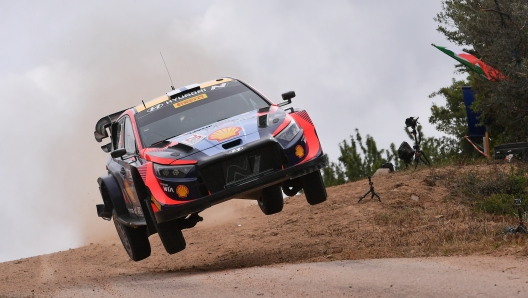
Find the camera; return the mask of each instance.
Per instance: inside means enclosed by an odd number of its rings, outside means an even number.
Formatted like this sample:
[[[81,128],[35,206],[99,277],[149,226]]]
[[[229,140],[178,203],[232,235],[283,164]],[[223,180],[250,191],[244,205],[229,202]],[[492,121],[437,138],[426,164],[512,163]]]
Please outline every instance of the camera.
[[[405,123],[408,128],[409,127],[414,127],[412,128],[416,127],[417,123],[419,117],[418,116],[415,120],[414,117],[410,117],[405,120]]]
[[[402,142],[400,146],[397,151],[398,155],[399,158],[404,161],[405,164],[411,164],[415,153],[415,150],[406,142]]]

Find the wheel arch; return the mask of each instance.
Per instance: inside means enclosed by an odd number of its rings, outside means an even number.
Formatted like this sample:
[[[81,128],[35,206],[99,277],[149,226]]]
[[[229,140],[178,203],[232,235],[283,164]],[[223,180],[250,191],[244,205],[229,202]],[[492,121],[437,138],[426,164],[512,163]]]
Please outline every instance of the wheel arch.
[[[97,179],[99,186],[100,193],[104,203],[104,212],[112,212],[114,209],[117,215],[123,215],[128,214],[124,198],[119,185],[115,178],[111,175],[106,175]]]

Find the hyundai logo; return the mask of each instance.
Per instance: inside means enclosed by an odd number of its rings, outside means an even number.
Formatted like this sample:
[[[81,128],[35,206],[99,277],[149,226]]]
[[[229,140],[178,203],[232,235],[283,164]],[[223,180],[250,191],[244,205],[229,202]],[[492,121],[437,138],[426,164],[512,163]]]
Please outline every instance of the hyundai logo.
[[[239,148],[235,148],[227,152],[230,153],[234,153],[239,152],[244,148],[242,147],[237,147]]]

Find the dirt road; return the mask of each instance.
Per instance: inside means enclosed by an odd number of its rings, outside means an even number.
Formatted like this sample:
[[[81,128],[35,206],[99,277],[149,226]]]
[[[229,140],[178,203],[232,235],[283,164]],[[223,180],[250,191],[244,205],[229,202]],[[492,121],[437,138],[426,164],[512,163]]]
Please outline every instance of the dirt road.
[[[503,237],[504,226],[516,224],[515,219],[474,212],[456,197],[455,186],[457,173],[480,168],[485,171],[490,170],[485,166],[414,170],[372,178],[383,202],[367,199],[358,204],[356,200],[369,189],[368,181],[364,180],[328,188],[328,201],[315,206],[308,205],[303,195],[287,198],[283,212],[266,217],[253,201],[230,201],[202,212],[205,220],[192,229],[184,230],[188,248],[172,256],[166,253],[157,235],[149,237],[153,254],[143,261],[133,262],[127,256],[110,221],[106,223],[107,229],[90,233],[111,235],[102,242],[56,253],[0,263],[0,297],[55,297],[116,295],[125,297],[162,295],[199,296],[303,296],[351,295],[356,296],[413,296],[509,296],[524,291],[528,280],[522,269],[528,268],[526,237]]]
[[[106,285],[95,284],[61,290],[54,297],[193,297],[347,297],[517,297],[528,297],[528,288],[527,259],[484,257],[465,257],[365,260],[285,265],[278,265],[201,273],[197,272],[169,272],[154,274],[127,275],[107,281]]]

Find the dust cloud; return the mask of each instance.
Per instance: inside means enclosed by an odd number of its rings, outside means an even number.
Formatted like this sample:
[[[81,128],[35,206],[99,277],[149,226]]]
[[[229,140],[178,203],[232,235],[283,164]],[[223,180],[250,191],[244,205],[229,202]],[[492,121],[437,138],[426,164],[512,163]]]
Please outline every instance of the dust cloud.
[[[24,71],[3,72],[0,77],[3,104],[8,106],[3,115],[1,128],[4,143],[0,150],[4,160],[2,168],[3,209],[0,221],[3,227],[0,239],[0,261],[60,250],[95,242],[116,240],[113,223],[96,218],[95,204],[101,203],[96,178],[106,173],[105,164],[108,157],[99,147],[106,142],[98,144],[93,137],[95,124],[99,118],[158,96],[170,90],[170,83],[159,55],[161,50],[171,70],[174,83],[178,86],[212,79],[221,76],[221,68],[202,51],[182,40],[170,36],[178,15],[165,14],[165,19],[141,18],[146,13],[155,13],[148,7],[123,12],[118,5],[102,14],[94,14],[93,9],[82,12],[76,11],[76,22],[63,24],[74,27],[56,29],[61,36],[57,42],[42,46],[45,54],[34,51],[41,59]],[[53,8],[37,7],[51,14]]]
[[[431,42],[442,43],[436,34],[432,17],[439,7],[414,0],[408,3],[356,4],[343,0],[333,0],[332,5],[318,1],[202,1],[164,1],[132,4],[128,1],[93,1],[82,5],[60,1],[4,3],[0,16],[0,37],[2,41],[0,67],[1,130],[2,135],[0,181],[2,192],[0,218],[0,262],[74,247],[93,242],[116,241],[113,224],[96,217],[95,205],[101,201],[96,181],[97,177],[104,175],[107,156],[93,137],[94,126],[99,118],[159,96],[170,89],[170,83],[159,54],[163,53],[176,87],[225,76],[236,76],[252,84],[274,101],[279,102],[281,92],[296,90],[295,106],[306,108],[317,127],[324,149],[335,159],[338,155],[337,144],[356,128],[380,138],[379,147],[388,147],[388,143],[405,138],[404,130],[392,124],[402,122],[406,117],[427,114],[430,103],[423,100],[432,91],[449,83],[452,64],[431,61],[426,50]],[[210,210],[203,226],[236,215],[230,204]],[[389,125],[380,126],[376,118],[364,115],[381,115]],[[416,61],[429,60],[427,68],[419,68]],[[448,72],[444,79],[435,79],[434,73]],[[342,120],[338,129],[328,115]],[[403,31],[414,39],[398,40]],[[409,106],[400,101],[413,99],[415,103]],[[413,46],[419,51],[409,51]]]
[[[252,200],[237,199],[233,199],[226,202],[214,206],[201,212],[200,215],[204,218],[203,222],[198,223],[197,228],[208,228],[223,224],[231,221],[238,218],[244,217],[247,213],[246,208],[257,205],[257,202]]]

